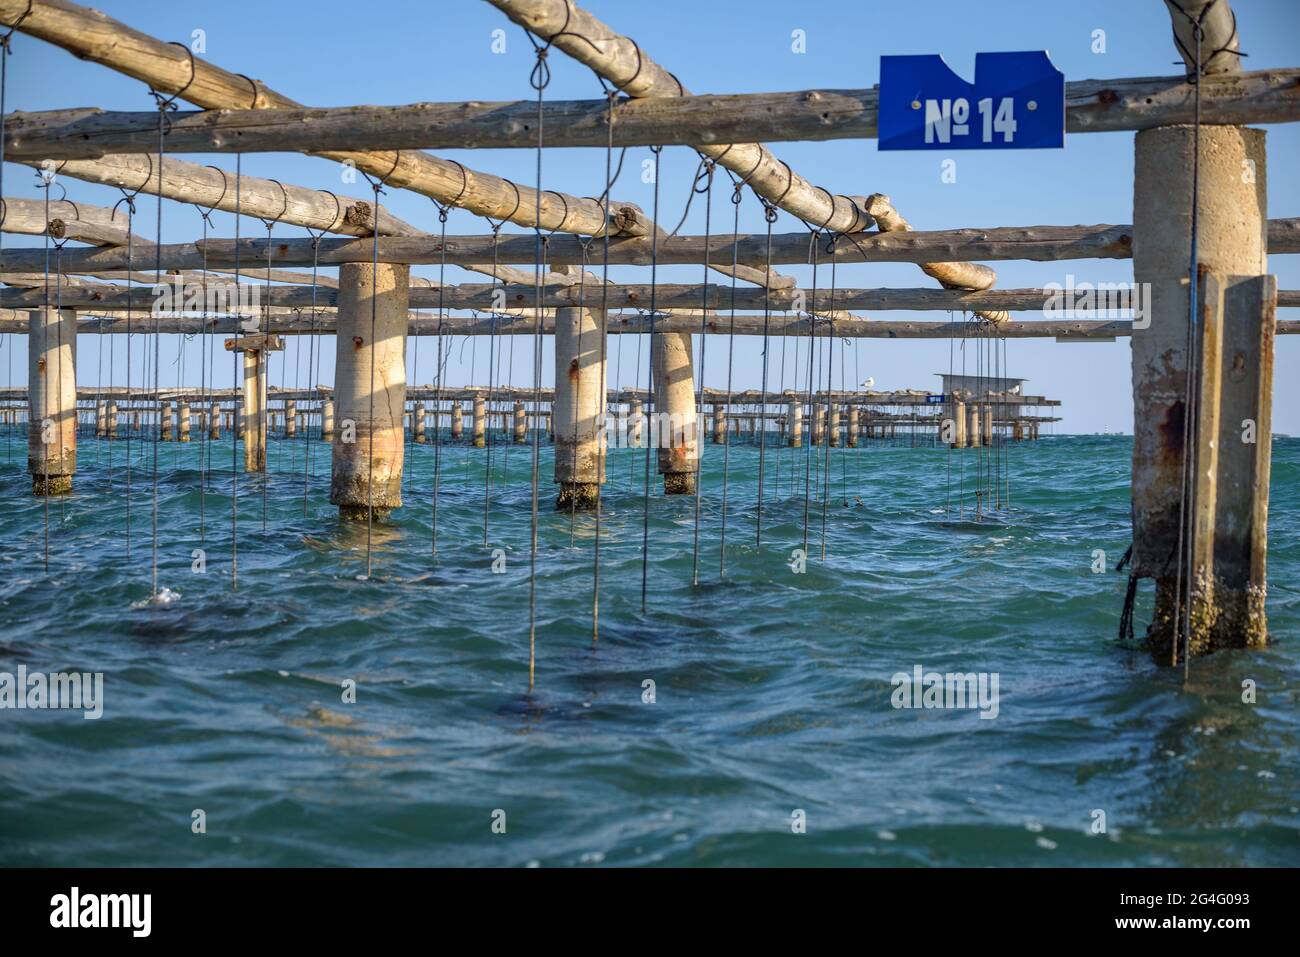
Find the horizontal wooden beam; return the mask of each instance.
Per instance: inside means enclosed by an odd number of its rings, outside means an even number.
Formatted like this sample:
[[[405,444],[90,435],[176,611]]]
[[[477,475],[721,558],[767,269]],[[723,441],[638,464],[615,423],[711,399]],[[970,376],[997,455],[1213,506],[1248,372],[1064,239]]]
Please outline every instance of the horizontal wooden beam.
[[[840,310],[1042,311],[1060,298],[1050,289],[995,289],[976,292],[935,288],[838,288],[833,295],[827,287],[770,291],[713,284],[611,284],[603,288],[575,286],[542,288],[540,304],[534,286],[477,283],[433,288],[413,285],[408,292],[411,309],[468,309],[484,311],[587,305],[611,308],[799,311]],[[63,289],[61,303],[66,308],[131,309],[146,313],[184,309],[184,295],[176,296],[174,286],[164,284],[165,292],[156,297],[152,288],[78,285]],[[259,314],[260,307],[336,307],[340,290],[305,286],[261,286],[247,283],[237,295],[231,291],[210,310]],[[47,304],[43,289],[0,288],[0,307],[29,308]],[[1082,300],[1078,311],[1118,310],[1131,300],[1114,295]],[[1279,306],[1296,305],[1298,292],[1280,292]]]
[[[1002,260],[1051,261],[1131,258],[1132,226],[1103,224],[1080,226],[1035,226],[853,234],[821,239],[814,252],[821,262],[906,262]],[[533,235],[447,236],[445,244],[437,237],[381,237],[377,245],[379,262],[437,264],[445,254],[447,263],[459,265],[481,264],[495,257],[500,264],[533,264],[537,249]],[[206,252],[208,268],[233,268],[236,258],[252,276],[267,260],[267,240],[215,238],[205,242],[164,245],[160,255],[163,269],[200,269]],[[273,239],[269,244],[272,262],[278,266],[311,265],[314,254],[322,266],[369,261],[377,253],[371,240],[322,239],[314,251],[311,239]],[[730,263],[734,255],[739,263],[761,268],[766,260],[766,237],[743,233],[734,247],[730,236],[710,236],[707,247],[710,263]],[[126,266],[124,250],[63,250],[64,272],[89,273],[123,270]],[[661,265],[702,263],[707,249],[703,236],[680,236],[660,238],[656,257]],[[814,249],[808,232],[773,235],[772,262],[776,264],[805,264],[812,260]],[[552,236],[547,243],[547,266],[591,264],[592,250],[574,237]],[[1269,220],[1268,251],[1273,254],[1300,253],[1300,218]],[[645,238],[621,238],[610,240],[610,263],[647,265],[651,260],[651,242]],[[44,270],[43,251],[10,249],[0,255],[0,272],[32,273]]]
[[[537,103],[531,101],[420,103],[396,106],[182,111],[171,116],[165,143],[169,152],[319,152],[352,149],[360,142],[370,149],[536,148]],[[621,99],[613,112],[614,146],[721,144],[746,141],[813,141],[877,137],[878,87],[861,89]],[[92,159],[111,154],[146,152],[158,144],[157,111],[110,111],[88,108],[10,114],[6,119],[6,151],[13,159]],[[1194,89],[1183,76],[1076,81],[1066,85],[1066,129],[1072,133],[1130,131],[1195,121]],[[1290,122],[1300,120],[1300,69],[1278,69],[1206,77],[1202,87],[1202,122],[1228,124]],[[543,108],[547,143],[557,147],[605,147],[609,133],[609,110],[605,99],[547,102]]]
[[[859,317],[842,317],[833,322],[818,318],[810,332],[808,319],[779,313],[768,318],[767,329],[770,336],[923,339],[943,339],[995,335],[1007,338],[1049,338],[1061,341],[1103,341],[1131,336],[1132,323],[1126,320],[1011,320],[997,325],[995,334],[988,323],[961,321],[950,322],[870,319]],[[124,313],[100,319],[97,313],[84,313],[77,323],[80,334],[148,334],[239,334],[243,330],[235,317],[208,318],[186,317],[135,318],[130,325]],[[415,317],[408,322],[408,336],[535,335],[536,321],[532,315],[479,316]],[[655,316],[653,331],[758,336],[764,333],[764,316],[738,313],[733,324],[730,316],[683,311]],[[263,333],[279,335],[334,335],[337,317],[325,313],[312,322],[310,315],[274,316],[261,322]],[[651,316],[641,313],[609,314],[606,330],[611,334],[637,335],[651,332]],[[0,333],[26,334],[29,327],[24,313],[10,310],[0,320]],[[1278,320],[1275,331],[1280,335],[1300,334],[1300,320]],[[554,313],[545,313],[540,327],[543,335],[554,332]]]
[[[888,321],[853,318],[833,323],[818,320],[811,334],[816,337],[938,339],[971,337],[982,334],[987,324],[966,322]],[[1059,321],[1009,321],[998,326],[998,334],[1007,338],[1038,338],[1104,341],[1131,335],[1131,323],[1123,320],[1079,320]],[[531,317],[499,316],[496,321],[483,316],[412,320],[407,328],[410,336],[535,335],[535,323]],[[192,335],[206,333],[221,335],[239,333],[238,320],[225,317],[211,320],[187,318],[136,319],[130,330],[135,334],[154,333]],[[268,332],[277,335],[335,334],[335,316],[321,316],[315,328],[301,318],[274,318],[265,325]],[[612,335],[637,335],[651,332],[649,315],[610,315],[607,330]],[[699,315],[676,314],[656,317],[653,331],[695,333],[702,331]],[[770,319],[768,334],[774,336],[809,337],[808,320],[778,315]],[[127,321],[123,318],[105,319],[87,318],[79,320],[78,334],[127,334]],[[737,315],[733,332],[741,336],[758,336],[763,334],[763,316]],[[729,335],[732,331],[730,317],[710,316],[704,324],[705,333]],[[0,319],[0,333],[26,334],[29,327],[24,320]],[[1300,332],[1300,321],[1278,322],[1278,334]],[[542,335],[553,335],[555,318],[549,315],[543,318]]]

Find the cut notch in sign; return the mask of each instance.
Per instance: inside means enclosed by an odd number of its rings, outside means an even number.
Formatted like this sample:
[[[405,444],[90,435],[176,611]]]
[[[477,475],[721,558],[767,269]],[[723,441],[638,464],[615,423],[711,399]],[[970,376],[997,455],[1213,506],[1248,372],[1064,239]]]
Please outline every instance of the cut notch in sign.
[[[1065,125],[1065,76],[1052,65],[1046,51],[977,53],[975,82],[969,83],[953,72],[939,55],[882,56],[879,102],[879,150],[1063,148]]]

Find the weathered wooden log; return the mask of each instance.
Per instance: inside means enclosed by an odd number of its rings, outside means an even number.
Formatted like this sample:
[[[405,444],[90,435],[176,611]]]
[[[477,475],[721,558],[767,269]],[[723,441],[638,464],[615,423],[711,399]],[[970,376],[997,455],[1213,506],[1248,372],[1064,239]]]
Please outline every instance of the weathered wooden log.
[[[822,245],[819,255],[822,262],[959,262],[981,260],[1052,261],[1131,258],[1132,225],[1101,225],[974,228],[934,231],[867,232],[837,237]],[[205,249],[209,271],[232,269],[237,253],[245,275],[263,276],[256,264],[265,264],[268,246],[266,239],[215,239],[202,243],[163,244],[160,259],[165,271],[201,269]],[[380,262],[428,264],[440,262],[444,246],[437,237],[380,238],[377,253]],[[65,273],[112,276],[125,268],[125,250],[105,249],[64,249],[61,262]],[[376,251],[370,240],[322,239],[316,252],[321,266],[352,262],[370,262]],[[466,266],[492,258],[493,236],[447,236],[446,262]],[[702,263],[706,245],[702,236],[660,238],[657,253],[660,265]],[[1300,253],[1300,217],[1269,221],[1269,253]],[[772,262],[780,264],[806,263],[809,238],[806,232],[773,235]],[[495,249],[500,263],[532,263],[535,256],[535,237],[514,234],[500,236]],[[277,265],[312,265],[311,239],[272,239],[272,261]],[[43,249],[8,249],[0,257],[0,274],[44,272]],[[643,238],[621,238],[610,242],[611,264],[647,264],[650,260],[650,241]],[[584,252],[579,239],[556,236],[548,242],[548,260],[552,265],[582,264]],[[745,234],[735,243],[734,255],[739,262],[761,267],[765,261],[766,238]],[[710,260],[731,259],[734,246],[729,236],[710,236],[708,244]],[[577,285],[572,276],[550,272],[543,278],[546,285]],[[502,264],[497,273],[531,286],[531,273],[505,270]],[[600,287],[597,278],[588,276],[588,291]],[[321,276],[319,285],[337,285]]]
[[[1051,288],[968,291],[956,289],[899,288],[842,288],[836,291],[836,304],[844,310],[944,310],[963,312],[1041,311],[1050,318],[1071,318],[1071,313],[1118,312],[1132,309],[1139,299],[1126,283],[1098,283],[1089,295],[1080,283],[1072,293]],[[658,309],[697,315],[699,309],[729,311],[727,316],[714,315],[709,325],[725,327],[732,301],[739,310],[799,311],[817,300],[812,289],[765,291],[751,288],[732,290],[728,285],[662,284],[655,286],[636,284],[610,285],[601,293],[610,308],[646,309],[654,296]],[[417,286],[409,290],[410,309],[448,308],[494,311],[494,298],[516,314],[498,315],[497,328],[528,327],[537,295],[534,287],[475,283],[432,289]],[[166,317],[174,308],[148,290],[98,285],[77,285],[61,290],[61,305],[66,308],[128,310]],[[305,287],[248,285],[238,296],[240,302],[254,301],[258,312],[263,306],[284,307],[336,306],[340,300],[340,290]],[[47,293],[41,288],[0,288],[0,307],[21,309],[45,305]],[[577,287],[547,287],[540,292],[543,308],[578,306],[585,296]],[[1281,292],[1281,305],[1292,305],[1291,292]],[[298,323],[307,330],[312,328],[309,315]],[[818,292],[824,302],[825,289]]]
[[[511,19],[595,71],[632,99],[687,96],[683,84],[632,41],[568,0],[488,0]],[[800,218],[834,232],[857,232],[871,225],[871,216],[864,210],[862,198],[833,194],[807,181],[760,144],[748,141],[725,143],[702,141],[690,143],[699,151],[744,178],[747,184],[770,202]]]
[[[1194,20],[1199,21],[1202,32],[1201,47],[1201,71],[1204,76],[1240,73],[1239,40],[1235,16],[1227,0],[1165,0],[1171,18],[1175,45],[1187,65],[1189,77],[1196,71],[1196,45]],[[1254,120],[1238,120],[1238,124]]]
[[[989,267],[974,263],[953,261],[949,262],[923,262],[919,264],[922,271],[934,278],[947,289],[986,290],[996,282],[996,274]],[[888,197],[881,194],[873,194],[868,200],[868,207],[882,232],[908,232],[913,228],[893,207]],[[1009,320],[1005,312],[993,310],[977,313],[994,324]]]
[[[976,335],[981,323],[867,319],[857,317],[833,323],[818,322],[810,334],[819,337],[935,339],[959,338]],[[1126,320],[1077,320],[1009,321],[998,326],[997,335],[1004,338],[1052,338],[1063,342],[1108,340],[1132,335],[1132,323]],[[426,319],[408,322],[408,336],[459,335],[534,335],[533,318],[508,317],[494,321],[481,317],[451,317],[442,322]],[[149,319],[148,330],[169,334],[206,332],[224,334],[240,331],[234,318],[221,319],[216,322],[184,319]],[[267,329],[281,335],[320,333],[327,336],[338,333],[334,317],[315,326],[300,320],[289,321],[271,320]],[[611,314],[607,331],[612,334],[647,334],[650,330],[649,314],[621,315]],[[700,332],[702,315],[685,312],[655,318],[655,331]],[[92,318],[78,323],[79,334],[126,334],[128,326],[125,316],[106,319]],[[807,321],[778,315],[769,320],[769,335],[805,337],[810,335]],[[763,315],[736,315],[735,334],[750,336],[763,334]],[[7,317],[0,317],[0,333],[26,333],[25,321],[12,318],[22,310],[6,310]],[[707,334],[729,334],[732,324],[709,315],[702,322]],[[1300,320],[1278,320],[1275,330],[1278,335],[1300,334]],[[1300,291],[1279,292],[1279,306],[1300,307]],[[543,317],[542,334],[554,334],[554,313]],[[134,332],[141,332],[140,318],[134,319]]]
[[[162,194],[165,198],[233,213],[238,208],[243,214],[287,224],[360,236],[370,235],[374,229],[374,211],[371,202],[332,194],[323,190],[315,190],[241,174],[237,193],[234,173],[168,156],[162,162]],[[118,187],[133,193],[138,190],[145,197],[159,193],[158,160],[157,154],[126,154],[95,160],[75,160],[60,164],[56,175]],[[387,235],[417,235],[421,232],[381,209],[379,216],[380,233]],[[39,166],[40,159],[27,161],[27,165]],[[118,220],[124,219],[125,211],[118,213]]]
[[[172,115],[167,140],[168,152],[313,152],[348,149],[361,142],[374,149],[536,148],[536,101],[416,103],[406,105],[262,110],[235,109],[184,111]],[[658,96],[618,101],[614,111],[613,140],[615,147],[730,143],[746,139],[770,141],[814,141],[877,137],[878,87],[726,95]],[[8,115],[6,153],[16,159],[92,159],[111,154],[148,152],[157,142],[157,111],[133,112],[80,108]],[[1195,121],[1195,88],[1182,76],[1079,81],[1066,84],[1066,131],[1073,133],[1128,131]],[[1224,124],[1290,122],[1300,119],[1300,98],[1296,94],[1300,69],[1278,69],[1208,76],[1201,89],[1202,122]],[[543,108],[547,142],[554,147],[605,147],[609,134],[608,103],[603,99],[546,102]]]
[[[66,49],[81,58],[97,62],[142,81],[158,92],[176,94],[205,109],[266,109],[293,108],[302,105],[256,81],[209,64],[186,49],[159,41],[103,14],[64,0],[0,0],[0,23],[13,24],[23,17],[19,30]],[[539,196],[534,189],[417,151],[396,152],[341,150],[315,154],[356,167],[392,187],[406,188],[486,216],[532,227],[538,207],[542,229],[602,235],[608,225],[611,233],[647,234],[650,228],[641,209],[630,203],[609,203],[609,216],[598,201],[546,191]]]

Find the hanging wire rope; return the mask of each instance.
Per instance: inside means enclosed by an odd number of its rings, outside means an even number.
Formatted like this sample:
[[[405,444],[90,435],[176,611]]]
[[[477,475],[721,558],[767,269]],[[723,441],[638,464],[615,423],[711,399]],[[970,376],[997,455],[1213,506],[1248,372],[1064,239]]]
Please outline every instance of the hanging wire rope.
[[[4,218],[4,181],[7,109],[6,104],[7,80],[7,61],[12,52],[11,41],[18,28],[31,12],[34,0],[29,0],[23,12],[0,39],[0,223]],[[7,387],[12,388],[13,372],[13,360],[15,333],[10,333],[6,336],[7,352]],[[16,410],[14,423],[10,423],[6,430],[6,462],[12,461],[12,440],[16,422]],[[0,253],[3,252],[3,231],[0,229]]]
[[[534,265],[535,301],[533,407],[539,410],[541,398],[542,361],[543,278],[546,255],[546,244],[541,225],[541,204],[544,140],[544,91],[550,80],[550,70],[547,57],[551,39],[544,46],[536,43],[531,33],[524,31],[534,48],[536,60],[529,78],[530,84],[537,94],[537,127],[535,208],[534,223],[535,249]],[[536,668],[536,578],[539,522],[539,506],[540,430],[534,429],[532,446],[529,590],[529,645],[528,690],[530,694],[535,686]],[[565,28],[568,23],[569,9],[566,5]]]
[[[1195,18],[1174,1],[1173,5],[1191,23],[1195,42],[1193,72],[1189,78],[1194,88],[1194,109],[1189,258],[1188,265],[1189,295],[1189,314],[1186,344],[1187,367],[1184,388],[1183,455],[1180,488],[1178,547],[1174,605],[1174,629],[1171,638],[1171,666],[1177,666],[1180,631],[1183,643],[1184,684],[1188,680],[1190,667],[1191,609],[1196,572],[1193,558],[1195,546],[1195,477],[1197,472],[1199,421],[1200,334],[1199,313],[1199,209],[1200,133],[1202,121],[1201,84],[1203,73],[1204,18],[1214,3],[1207,4]]]
[[[655,395],[654,351],[657,298],[658,229],[652,231],[651,244],[651,269],[649,325],[650,355],[647,372],[647,399],[651,408],[652,422],[658,421],[659,429],[649,428],[644,461],[643,520],[641,594],[641,610],[644,615],[647,608],[650,498],[650,464],[653,447],[664,442],[663,425]],[[649,148],[654,156],[653,167],[653,206],[652,221],[657,223],[659,218],[660,175],[662,146],[653,146]]]
[[[266,532],[268,520],[268,501],[270,478],[269,442],[271,431],[268,395],[269,389],[271,354],[271,325],[273,230],[287,210],[288,200],[287,191],[277,180],[270,180],[279,186],[282,194],[282,209],[275,217],[261,220],[267,232],[262,333],[264,348],[259,352],[258,373],[256,387],[260,393],[259,408],[259,451],[262,461],[262,531]],[[281,388],[283,393],[284,379],[284,356],[281,361]],[[378,205],[376,200],[376,217],[378,217]]]
[[[598,77],[605,90],[607,105],[607,138],[605,158],[605,187],[600,198],[604,223],[601,235],[602,245],[601,309],[603,331],[599,338],[602,397],[599,405],[601,420],[598,424],[598,460],[595,504],[592,591],[592,643],[594,647],[598,641],[600,604],[603,485],[606,473],[607,446],[602,437],[604,420],[608,411],[607,380],[606,376],[610,232],[610,206],[609,199],[614,183],[622,168],[622,160],[627,148],[621,152],[617,171],[611,174],[613,145],[614,107],[617,97],[617,91],[606,86],[604,79]],[[618,353],[621,379],[621,337]]]
[[[247,401],[243,398],[236,398],[234,403],[235,413],[232,418],[231,439],[231,583],[232,591],[236,591],[238,582],[237,542],[238,520],[238,441],[241,421],[245,432],[250,426],[247,414]],[[242,213],[242,153],[235,152],[236,168],[234,230],[234,284],[237,291],[241,280],[240,229]],[[246,396],[246,388],[242,388],[240,369],[242,353],[232,350],[232,378],[233,392],[236,397]],[[236,296],[236,328],[242,327],[244,316],[242,296]]]
[[[707,337],[709,290],[709,267],[711,232],[712,187],[715,169],[714,161],[702,156],[690,197],[702,192],[705,198],[704,264],[703,269],[700,335],[700,354],[698,383],[696,391],[696,410],[694,443],[696,447],[694,520],[692,560],[692,584],[699,586],[699,550],[700,536],[704,443],[700,427],[703,416],[703,408]]]
[[[755,521],[756,545],[762,545],[762,525],[767,431],[765,417],[769,376],[770,319],[772,228],[778,217],[778,205],[784,197],[784,192],[774,204],[759,196],[763,203],[766,232],[763,297],[763,312],[762,355],[760,398],[756,427],[759,431],[759,458],[757,482],[757,503]],[[785,192],[788,192],[793,180],[792,170]]]
[[[804,486],[802,549],[806,555],[808,549],[813,455],[812,451],[816,409],[814,395],[815,331],[817,308],[819,249],[819,228],[811,231],[809,251],[812,268],[810,296],[805,315],[808,323],[808,361],[806,381],[808,411],[814,421],[809,423],[810,434],[804,444],[805,481]],[[802,415],[802,409],[797,415]]]

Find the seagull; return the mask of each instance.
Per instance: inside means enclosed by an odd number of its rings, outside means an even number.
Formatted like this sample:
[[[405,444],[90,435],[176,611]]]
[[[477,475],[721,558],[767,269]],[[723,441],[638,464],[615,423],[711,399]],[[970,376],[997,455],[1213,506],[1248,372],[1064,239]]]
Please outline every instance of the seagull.
[[[1017,385],[1012,387],[1008,390],[1010,394],[1015,395],[1019,395],[1021,390],[1021,385]]]
[[[874,377],[869,377],[861,383],[862,387],[868,388],[872,388],[875,384]]]

